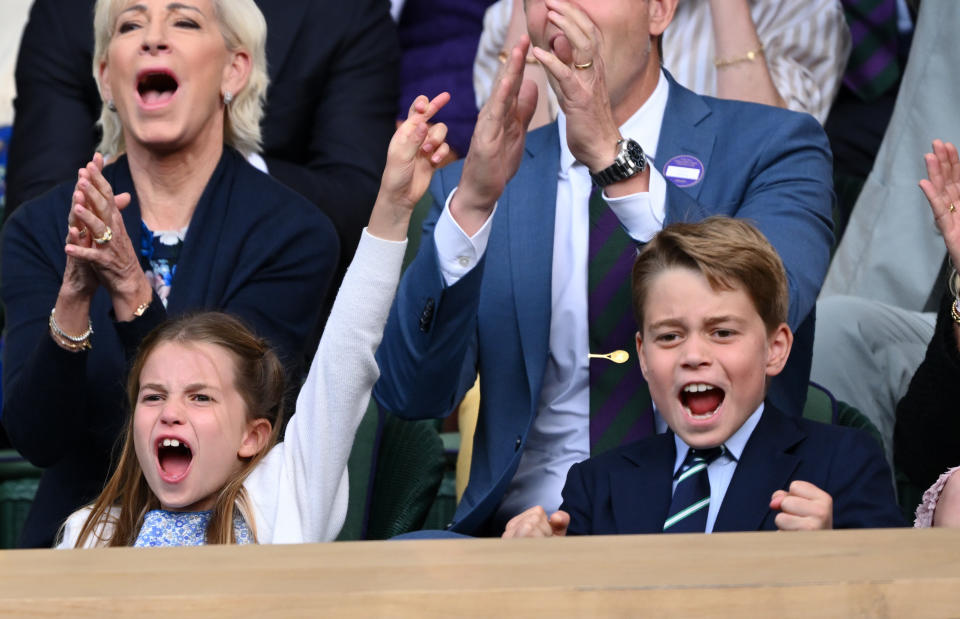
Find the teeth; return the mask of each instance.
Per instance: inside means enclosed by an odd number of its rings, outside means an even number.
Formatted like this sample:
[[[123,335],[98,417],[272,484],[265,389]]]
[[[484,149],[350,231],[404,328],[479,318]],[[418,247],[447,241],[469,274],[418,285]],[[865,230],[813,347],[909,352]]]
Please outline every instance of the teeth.
[[[684,392],[696,393],[697,392],[702,392],[715,388],[711,385],[700,383],[692,384],[686,385],[683,389]]]
[[[176,439],[171,439],[167,438],[162,441],[161,446],[166,447],[180,447],[180,442]]]

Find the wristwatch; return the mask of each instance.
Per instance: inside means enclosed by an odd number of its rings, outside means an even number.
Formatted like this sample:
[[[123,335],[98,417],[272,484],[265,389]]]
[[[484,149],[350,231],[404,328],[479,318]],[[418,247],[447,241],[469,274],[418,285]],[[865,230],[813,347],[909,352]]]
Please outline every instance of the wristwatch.
[[[602,188],[614,183],[621,181],[641,173],[645,170],[647,165],[644,153],[639,144],[632,139],[625,139],[621,138],[617,142],[618,153],[613,164],[595,174],[591,172],[591,177],[594,183]]]

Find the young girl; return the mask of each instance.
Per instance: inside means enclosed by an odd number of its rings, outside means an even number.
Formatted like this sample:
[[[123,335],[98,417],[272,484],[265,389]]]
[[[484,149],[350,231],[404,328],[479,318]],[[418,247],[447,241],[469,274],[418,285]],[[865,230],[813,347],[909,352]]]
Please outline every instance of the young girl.
[[[427,125],[431,117],[450,100],[444,92],[431,100],[419,96],[390,143],[380,192],[353,261],[342,284],[283,441],[276,443],[284,384],[282,367],[268,345],[226,314],[208,313],[182,318],[159,327],[142,344],[128,377],[128,394],[132,412],[117,469],[93,504],[73,513],[65,522],[60,547],[196,545],[206,543],[281,543],[330,541],[338,534],[345,516],[348,492],[346,465],[355,433],[379,373],[374,357],[398,282],[411,211],[428,186],[434,167],[448,154],[445,125]]]

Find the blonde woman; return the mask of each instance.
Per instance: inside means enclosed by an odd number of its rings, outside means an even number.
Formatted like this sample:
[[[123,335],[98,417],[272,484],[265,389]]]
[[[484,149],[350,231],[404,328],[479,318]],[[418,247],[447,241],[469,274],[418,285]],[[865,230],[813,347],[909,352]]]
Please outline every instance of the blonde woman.
[[[95,49],[92,67],[103,99],[101,153],[77,173],[76,183],[61,186],[18,209],[4,227],[0,296],[6,307],[3,420],[13,445],[33,463],[46,469],[19,543],[24,546],[49,546],[65,516],[97,495],[110,470],[111,452],[123,425],[123,385],[128,360],[144,335],[170,316],[198,309],[218,309],[240,316],[275,347],[297,381],[302,371],[303,343],[314,324],[337,260],[338,241],[330,221],[306,200],[250,166],[245,157],[259,148],[259,124],[266,85],[265,21],[252,0],[193,0],[183,4],[162,0],[98,0],[95,9]]]

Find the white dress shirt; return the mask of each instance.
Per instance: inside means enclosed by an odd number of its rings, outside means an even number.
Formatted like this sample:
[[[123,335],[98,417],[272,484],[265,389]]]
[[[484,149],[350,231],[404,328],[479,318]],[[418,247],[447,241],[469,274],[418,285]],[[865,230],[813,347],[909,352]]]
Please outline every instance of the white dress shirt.
[[[510,517],[534,505],[541,505],[550,513],[560,506],[562,489],[570,466],[589,457],[589,386],[587,296],[587,264],[589,233],[589,200],[591,185],[588,168],[574,159],[566,143],[566,118],[561,114],[557,121],[561,146],[556,205],[551,295],[550,349],[538,405],[538,413],[528,436],[518,469],[499,508],[500,515]],[[493,214],[477,234],[469,238],[449,214],[450,196],[437,224],[434,234],[440,267],[447,285],[452,285],[474,266],[485,250]],[[651,164],[650,191],[617,198],[604,197],[632,238],[645,243],[662,228],[665,214],[666,180]],[[620,128],[621,136],[637,140],[651,161],[655,157],[669,90],[668,82],[661,71],[657,87],[645,103]]]
[[[762,402],[759,407],[730,438],[724,442],[725,452],[708,465],[707,469],[710,486],[710,500],[705,532],[712,533],[718,513],[743,451],[751,435],[759,422],[765,406]],[[673,470],[674,474],[673,491],[677,485],[676,475],[686,458],[690,447],[678,436],[674,435],[677,457]]]

